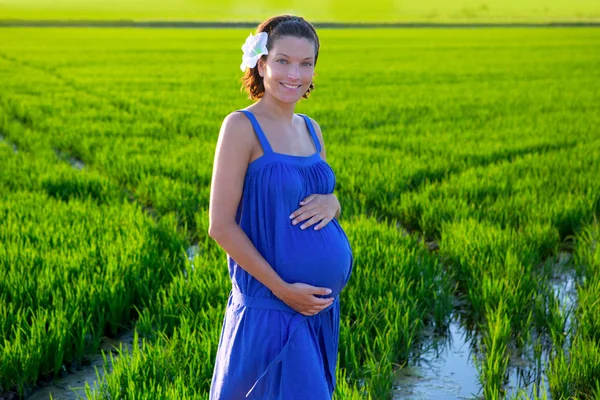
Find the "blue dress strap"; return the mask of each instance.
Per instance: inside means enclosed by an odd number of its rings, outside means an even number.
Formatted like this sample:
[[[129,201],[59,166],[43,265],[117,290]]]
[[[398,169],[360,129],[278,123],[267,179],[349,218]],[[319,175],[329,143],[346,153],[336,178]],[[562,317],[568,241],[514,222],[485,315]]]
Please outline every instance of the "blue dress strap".
[[[249,119],[258,138],[264,153],[268,152],[272,153],[273,151],[265,135],[256,118],[253,113],[247,110],[241,109],[239,111],[245,114],[248,119]]]
[[[318,138],[314,129],[313,125],[310,120],[306,115],[302,114],[297,114],[303,117],[311,135],[313,141],[318,153],[322,152],[321,151],[321,147],[320,142]]]

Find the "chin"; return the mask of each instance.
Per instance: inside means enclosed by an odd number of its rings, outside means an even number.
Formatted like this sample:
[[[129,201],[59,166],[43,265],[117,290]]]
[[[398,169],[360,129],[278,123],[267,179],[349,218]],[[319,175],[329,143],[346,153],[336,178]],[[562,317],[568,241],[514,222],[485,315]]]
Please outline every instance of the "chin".
[[[278,100],[283,103],[290,104],[296,103],[296,102],[300,101],[302,97],[301,96],[298,98],[294,98],[294,99],[283,97],[278,97]]]
[[[292,104],[297,102],[301,100],[302,96],[297,96],[293,97],[288,95],[282,95],[278,93],[271,97],[273,97],[278,101],[285,104]]]

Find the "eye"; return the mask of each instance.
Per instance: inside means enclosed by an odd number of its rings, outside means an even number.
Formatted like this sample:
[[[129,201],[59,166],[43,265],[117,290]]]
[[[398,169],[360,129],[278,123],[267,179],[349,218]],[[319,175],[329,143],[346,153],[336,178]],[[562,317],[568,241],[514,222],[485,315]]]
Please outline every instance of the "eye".
[[[313,63],[307,62],[303,64],[307,66],[312,66],[312,64]]]
[[[283,59],[281,59],[277,60],[278,63],[283,62],[284,63],[288,62],[287,61]]]

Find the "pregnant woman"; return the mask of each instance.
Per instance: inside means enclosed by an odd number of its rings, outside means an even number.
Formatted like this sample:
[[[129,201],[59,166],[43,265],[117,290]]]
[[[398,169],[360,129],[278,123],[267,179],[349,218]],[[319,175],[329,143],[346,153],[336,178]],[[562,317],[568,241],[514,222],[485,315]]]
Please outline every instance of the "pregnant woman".
[[[243,86],[254,103],[225,117],[219,135],[214,162],[210,201],[210,236],[226,251],[232,290],[228,300],[215,362],[209,399],[218,400],[255,399],[270,400],[331,400],[335,385],[340,317],[339,294],[350,279],[353,263],[352,251],[346,235],[337,220],[340,210],[339,202],[333,193],[336,184],[334,172],[326,161],[324,143],[319,125],[306,115],[294,113],[296,102],[310,95],[319,49],[319,40],[313,26],[302,18],[285,15],[268,19],[259,25],[255,35],[250,35],[243,47]]]

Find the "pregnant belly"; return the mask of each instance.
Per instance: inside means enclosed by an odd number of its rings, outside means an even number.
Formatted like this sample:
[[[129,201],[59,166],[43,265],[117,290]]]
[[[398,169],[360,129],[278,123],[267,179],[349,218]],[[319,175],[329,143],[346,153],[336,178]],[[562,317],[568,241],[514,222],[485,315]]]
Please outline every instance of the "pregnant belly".
[[[276,258],[276,270],[282,279],[289,283],[306,283],[314,286],[330,288],[334,296],[338,295],[347,283],[351,273],[352,251],[347,238],[338,221],[334,219],[324,227],[319,230],[314,231],[314,225],[303,230],[299,228],[300,224],[295,226],[291,225],[283,227],[277,241],[283,245],[278,246]]]

